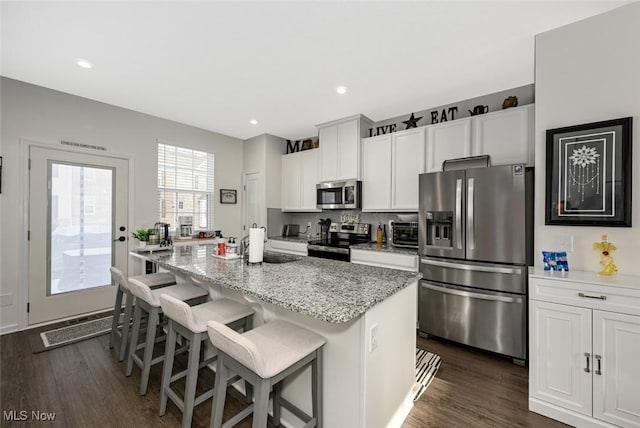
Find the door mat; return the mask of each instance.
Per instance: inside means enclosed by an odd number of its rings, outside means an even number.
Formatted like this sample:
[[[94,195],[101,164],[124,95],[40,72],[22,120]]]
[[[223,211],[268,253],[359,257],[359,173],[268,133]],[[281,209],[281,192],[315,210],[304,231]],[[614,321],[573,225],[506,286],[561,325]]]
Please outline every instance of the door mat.
[[[113,316],[108,316],[86,321],[80,322],[30,335],[29,340],[31,347],[32,353],[39,353],[102,335],[110,333]]]
[[[416,351],[416,382],[411,391],[413,395],[413,401],[418,400],[422,394],[428,387],[435,376],[441,364],[441,358],[436,354],[417,348]]]

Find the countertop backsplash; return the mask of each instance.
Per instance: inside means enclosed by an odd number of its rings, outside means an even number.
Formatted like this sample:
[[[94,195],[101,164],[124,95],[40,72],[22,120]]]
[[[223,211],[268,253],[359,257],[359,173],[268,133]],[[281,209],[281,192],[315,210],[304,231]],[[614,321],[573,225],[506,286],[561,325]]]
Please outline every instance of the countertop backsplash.
[[[374,212],[363,212],[356,210],[328,210],[320,212],[283,212],[278,208],[269,208],[267,211],[268,235],[271,236],[279,235],[282,230],[282,226],[286,224],[299,224],[300,234],[305,233],[307,225],[310,221],[312,238],[315,239],[316,229],[319,219],[330,218],[334,223],[339,222],[343,215],[360,215],[360,223],[370,223],[372,227],[371,235],[374,242],[376,237],[375,231],[379,223],[388,226],[390,220],[399,221],[398,214],[404,214],[406,213]],[[391,231],[387,230],[388,239]],[[418,214],[414,211],[412,214]]]

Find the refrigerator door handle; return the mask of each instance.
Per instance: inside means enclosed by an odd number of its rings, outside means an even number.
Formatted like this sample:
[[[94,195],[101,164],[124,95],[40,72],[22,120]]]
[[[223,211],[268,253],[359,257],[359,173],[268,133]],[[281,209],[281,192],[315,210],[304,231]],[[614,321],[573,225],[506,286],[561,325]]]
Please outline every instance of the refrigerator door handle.
[[[472,271],[487,272],[493,273],[514,274],[519,274],[522,272],[521,269],[514,268],[500,267],[486,266],[474,265],[470,265],[440,261],[432,260],[423,258],[419,261],[423,264],[441,267]]]
[[[462,220],[462,179],[457,179],[456,182],[455,221],[456,249],[462,249],[462,230],[461,226]]]
[[[467,185],[467,241],[469,250],[475,250],[475,233],[474,210],[474,178],[469,178]]]
[[[427,289],[443,293],[478,299],[511,303],[517,303],[519,304],[523,302],[523,297],[509,297],[486,294],[466,291],[437,286],[432,284],[426,283],[423,280],[420,286]]]

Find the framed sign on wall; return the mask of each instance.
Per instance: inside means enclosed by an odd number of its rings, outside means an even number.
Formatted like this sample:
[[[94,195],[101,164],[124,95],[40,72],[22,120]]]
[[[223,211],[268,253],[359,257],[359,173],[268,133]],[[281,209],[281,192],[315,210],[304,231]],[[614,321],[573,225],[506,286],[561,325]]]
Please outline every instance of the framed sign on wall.
[[[237,190],[229,189],[221,189],[220,192],[220,203],[223,204],[236,204],[237,202]]]
[[[631,227],[632,142],[632,117],[546,130],[546,192],[545,225],[609,226]]]

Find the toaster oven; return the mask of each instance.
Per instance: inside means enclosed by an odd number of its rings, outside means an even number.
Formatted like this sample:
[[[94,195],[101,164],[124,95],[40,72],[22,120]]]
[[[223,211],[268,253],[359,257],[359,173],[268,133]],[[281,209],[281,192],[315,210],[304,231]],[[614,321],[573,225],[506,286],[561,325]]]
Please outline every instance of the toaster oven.
[[[414,248],[418,249],[418,238],[419,234],[418,229],[418,222],[399,222],[391,221],[391,227],[392,231],[391,235],[392,239],[392,245],[396,247]]]

